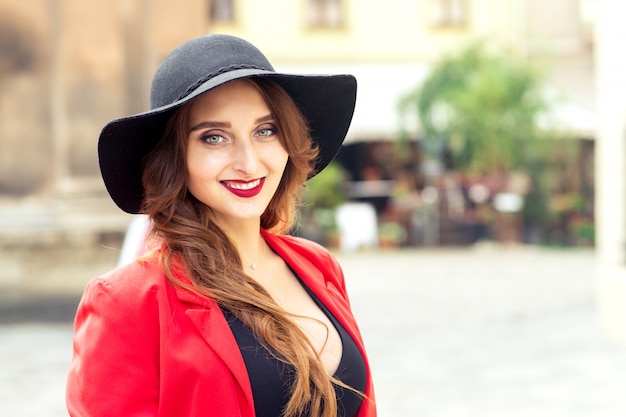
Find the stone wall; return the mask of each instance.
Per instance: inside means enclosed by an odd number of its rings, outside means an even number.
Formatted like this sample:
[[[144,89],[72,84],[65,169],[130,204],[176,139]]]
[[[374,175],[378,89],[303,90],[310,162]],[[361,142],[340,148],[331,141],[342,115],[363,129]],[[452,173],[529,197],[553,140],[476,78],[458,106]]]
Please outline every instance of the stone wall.
[[[59,181],[71,182],[74,178],[99,177],[96,146],[99,131],[108,120],[147,109],[151,77],[158,63],[171,48],[184,40],[205,33],[207,26],[206,0],[185,1],[185,8],[172,1],[124,0],[32,0],[26,1],[0,0],[0,178],[0,197],[53,194],[59,189]],[[99,191],[103,191],[101,183],[96,182]]]
[[[120,211],[109,198],[99,175],[96,150],[99,131],[106,122],[114,118],[148,109],[149,82],[159,62],[176,45],[187,39],[207,33],[207,0],[187,0],[183,3],[166,0],[0,0],[0,322],[25,305],[36,306],[47,300],[61,300],[66,312],[75,302],[88,279],[115,267],[130,216]]]

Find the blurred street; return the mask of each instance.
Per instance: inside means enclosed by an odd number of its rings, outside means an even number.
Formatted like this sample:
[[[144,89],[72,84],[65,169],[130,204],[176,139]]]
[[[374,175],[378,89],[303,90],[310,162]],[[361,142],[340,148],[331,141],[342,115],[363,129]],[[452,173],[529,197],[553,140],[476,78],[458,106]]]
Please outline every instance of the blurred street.
[[[616,345],[605,339],[596,317],[594,298],[595,255],[594,251],[477,246],[469,249],[419,249],[338,254],[345,272],[354,310],[360,323],[372,363],[380,417],[626,417],[626,347]],[[0,415],[14,417],[64,416],[64,383],[71,352],[71,324],[5,324],[0,327]]]

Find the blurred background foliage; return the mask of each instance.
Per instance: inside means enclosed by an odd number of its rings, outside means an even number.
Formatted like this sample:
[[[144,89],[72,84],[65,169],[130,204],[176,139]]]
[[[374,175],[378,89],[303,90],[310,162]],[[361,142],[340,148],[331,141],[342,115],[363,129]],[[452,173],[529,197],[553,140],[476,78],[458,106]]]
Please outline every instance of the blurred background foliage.
[[[578,177],[582,155],[579,141],[562,131],[555,132],[541,125],[548,118],[554,104],[545,92],[545,80],[540,70],[508,51],[490,50],[484,42],[476,42],[456,54],[444,57],[435,64],[432,71],[418,88],[406,94],[399,102],[400,136],[399,146],[408,139],[407,120],[418,119],[426,158],[437,160],[445,170],[459,173],[464,178],[482,179],[491,184],[501,184],[490,192],[512,191],[523,196],[522,219],[525,241],[548,244],[592,244],[594,236],[592,219],[587,216],[593,209],[585,200]],[[505,184],[514,176],[524,179],[525,185],[512,190]],[[486,222],[492,220],[494,213],[490,213]],[[565,236],[569,231],[575,236]]]
[[[526,167],[532,155],[531,142],[543,138],[547,135],[538,129],[537,123],[539,115],[548,109],[549,104],[543,97],[541,91],[542,79],[539,72],[510,53],[489,52],[482,42],[467,48],[457,55],[444,58],[434,66],[433,70],[420,87],[403,98],[400,104],[400,114],[414,112],[418,115],[427,149],[432,153],[445,149],[450,151],[451,159],[450,168],[479,173],[510,171]]]

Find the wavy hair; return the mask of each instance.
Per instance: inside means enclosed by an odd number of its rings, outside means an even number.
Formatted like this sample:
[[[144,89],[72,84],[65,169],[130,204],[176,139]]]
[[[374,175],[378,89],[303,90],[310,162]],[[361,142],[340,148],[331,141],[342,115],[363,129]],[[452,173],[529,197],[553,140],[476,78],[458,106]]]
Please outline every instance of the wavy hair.
[[[277,305],[265,289],[244,272],[239,254],[224,232],[212,221],[211,209],[196,199],[187,189],[186,152],[190,102],[186,103],[172,115],[166,126],[162,139],[144,161],[143,182],[145,189],[143,212],[149,215],[153,222],[152,234],[165,243],[165,249],[161,253],[161,262],[168,278],[173,284],[184,287],[214,301],[233,314],[249,327],[278,359],[292,366],[295,372],[290,398],[284,410],[284,417],[296,417],[308,412],[312,415],[326,417],[337,416],[337,407],[333,383],[347,387],[329,375],[310,341],[294,321],[292,316]],[[277,190],[261,218],[261,226],[274,233],[285,233],[293,224],[302,189],[307,179],[311,175],[318,152],[310,136],[306,120],[293,100],[279,85],[267,78],[244,79],[255,86],[262,95],[276,121],[279,137],[289,156],[286,168]],[[190,283],[177,278],[179,266]]]

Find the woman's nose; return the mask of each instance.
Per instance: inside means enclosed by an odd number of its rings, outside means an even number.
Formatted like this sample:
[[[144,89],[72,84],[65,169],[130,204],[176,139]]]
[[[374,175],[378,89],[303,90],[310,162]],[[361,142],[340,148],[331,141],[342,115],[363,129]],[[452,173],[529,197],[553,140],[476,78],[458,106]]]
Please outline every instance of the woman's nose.
[[[233,168],[241,172],[248,174],[252,174],[256,171],[258,164],[258,156],[253,142],[249,139],[237,140],[234,149]]]

